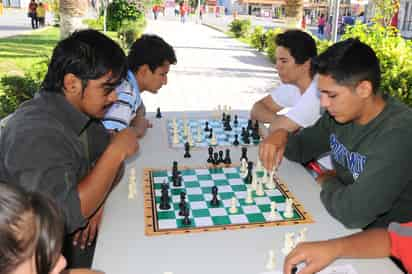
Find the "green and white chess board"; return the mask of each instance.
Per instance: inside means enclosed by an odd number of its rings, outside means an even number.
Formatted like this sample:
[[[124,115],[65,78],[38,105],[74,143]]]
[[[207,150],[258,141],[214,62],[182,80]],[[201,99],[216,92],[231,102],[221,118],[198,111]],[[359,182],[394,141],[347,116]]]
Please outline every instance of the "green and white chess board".
[[[182,187],[173,187],[171,170],[145,169],[144,191],[145,203],[145,231],[147,235],[156,235],[234,229],[306,223],[313,222],[311,217],[293,196],[282,182],[276,184],[276,189],[264,189],[264,195],[258,196],[255,191],[252,192],[253,202],[247,204],[247,188],[250,187],[240,175],[239,167],[231,166],[230,167],[202,168],[183,168],[179,170],[182,177]],[[183,225],[183,217],[179,215],[180,192],[186,192],[186,200],[189,210],[190,225]],[[169,184],[170,210],[163,210],[159,209],[162,183],[166,182]],[[293,215],[290,219],[284,216],[286,198],[293,198]],[[211,192],[212,186],[217,186],[218,192],[219,206],[213,207],[210,202],[213,196]],[[232,197],[235,197],[237,202],[236,206],[237,210],[236,214],[229,213],[232,206]],[[272,201],[276,202],[276,215],[271,214],[270,205]],[[263,172],[258,172],[258,178],[262,179]]]

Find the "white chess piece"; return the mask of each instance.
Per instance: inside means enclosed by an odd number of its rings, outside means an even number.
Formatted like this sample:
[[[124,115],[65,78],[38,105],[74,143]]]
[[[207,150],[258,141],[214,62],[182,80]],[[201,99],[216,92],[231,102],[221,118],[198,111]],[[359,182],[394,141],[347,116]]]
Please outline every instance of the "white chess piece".
[[[133,199],[134,197],[134,192],[132,188],[133,188],[133,185],[129,183],[128,188],[128,199]]]
[[[287,218],[292,218],[293,216],[293,200],[291,198],[287,198],[285,202],[286,203],[284,212],[284,216]]]
[[[269,217],[272,219],[275,219],[277,216],[277,205],[275,201],[272,201],[270,204],[270,211],[271,209]]]
[[[243,158],[241,161],[240,171],[240,175],[242,179],[246,178],[248,173],[248,167],[247,169],[248,165],[246,159]]]
[[[231,202],[231,206],[229,210],[230,213],[233,214],[237,213],[238,212],[237,203],[237,199],[234,197],[232,197]]]
[[[189,131],[187,123],[184,123],[183,128],[183,137],[187,137],[188,135],[188,131]]]
[[[213,145],[217,145],[217,139],[215,134],[213,131],[212,135],[212,139],[211,137],[210,144]]]
[[[202,142],[202,128],[199,126],[197,129],[197,141],[198,143]]]
[[[268,260],[265,267],[266,267],[266,269],[271,271],[275,270],[276,266],[275,259],[275,254],[273,250],[269,250],[268,256]]]
[[[227,114],[227,105],[223,105],[223,113]]]
[[[256,191],[257,189],[258,183],[259,185],[258,178],[256,172],[253,172],[252,170],[252,177],[251,186],[252,190]]]
[[[284,246],[281,251],[285,255],[289,254],[291,250],[292,250],[294,246],[294,242],[293,237],[294,239],[294,233],[290,232],[286,232],[288,233],[285,233],[284,244]]]
[[[232,111],[232,110],[231,106],[228,106],[227,112],[230,116]]]
[[[256,162],[256,166],[255,168],[257,172],[261,172],[263,168],[262,163],[260,160],[259,156],[258,155]]]
[[[263,183],[258,181],[257,184],[256,191],[256,195],[259,196],[263,196],[265,194],[264,190]]]
[[[193,146],[194,144],[191,131],[191,128],[189,128],[187,138],[187,140],[190,146]]]
[[[249,204],[253,203],[253,198],[252,194],[253,190],[251,187],[248,187],[247,190],[247,196],[245,200],[246,203]]]
[[[276,187],[274,180],[274,173],[275,172],[271,171],[268,179],[267,180],[266,187],[271,190],[275,189]]]
[[[173,139],[172,141],[174,145],[180,144],[179,143],[179,137],[177,131],[174,131],[173,134]]]

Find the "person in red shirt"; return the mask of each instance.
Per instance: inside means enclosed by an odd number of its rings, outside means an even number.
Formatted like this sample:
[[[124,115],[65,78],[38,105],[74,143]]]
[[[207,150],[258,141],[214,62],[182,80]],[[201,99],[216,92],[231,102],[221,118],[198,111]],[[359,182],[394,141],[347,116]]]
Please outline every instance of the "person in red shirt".
[[[285,259],[284,270],[284,274],[290,274],[293,267],[302,262],[306,263],[305,267],[298,272],[302,274],[316,273],[330,264],[338,258],[379,258],[392,256],[398,259],[402,262],[408,273],[412,273],[412,222],[402,224],[396,223],[391,223],[388,229],[379,228],[377,229],[370,229],[345,237],[324,241],[301,243],[296,246]]]
[[[31,0],[28,7],[28,15],[31,19],[31,24],[33,29],[37,29],[38,27],[38,22],[36,10],[37,8],[37,2],[36,4],[35,0]]]

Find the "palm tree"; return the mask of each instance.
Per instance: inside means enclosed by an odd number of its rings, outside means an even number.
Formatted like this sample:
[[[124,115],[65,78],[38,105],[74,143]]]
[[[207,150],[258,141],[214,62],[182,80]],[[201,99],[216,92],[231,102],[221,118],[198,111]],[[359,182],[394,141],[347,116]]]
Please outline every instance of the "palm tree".
[[[82,21],[88,10],[88,0],[60,0],[60,10],[59,8],[60,16],[60,35],[61,39],[63,39],[70,35],[73,32],[78,29],[84,28]]]
[[[285,0],[285,6],[284,4],[285,9],[285,13],[287,20],[286,24],[290,27],[300,27],[300,23],[302,18],[303,12],[303,0]]]

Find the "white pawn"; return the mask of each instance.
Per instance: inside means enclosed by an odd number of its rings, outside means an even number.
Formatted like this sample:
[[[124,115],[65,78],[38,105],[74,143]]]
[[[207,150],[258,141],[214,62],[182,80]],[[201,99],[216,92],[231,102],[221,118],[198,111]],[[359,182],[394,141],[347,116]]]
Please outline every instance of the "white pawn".
[[[293,200],[291,198],[287,198],[285,202],[286,203],[284,212],[284,216],[287,218],[292,218],[293,216]]]
[[[272,219],[275,219],[277,216],[277,212],[276,214],[277,209],[277,205],[275,201],[272,201],[270,204],[270,211],[271,209],[269,217]]]
[[[191,128],[189,128],[187,138],[187,142],[188,140],[189,145],[193,147],[194,144],[191,131]]]
[[[203,138],[202,140],[202,130],[200,126],[197,128],[197,141],[198,143],[202,142]]]
[[[238,212],[237,203],[237,199],[234,197],[232,197],[231,202],[231,206],[229,210],[230,213],[233,214],[237,213]]]
[[[275,172],[271,171],[269,177],[267,181],[266,186],[268,189],[273,190],[276,186],[274,180],[274,173]]]
[[[180,144],[179,143],[179,137],[177,131],[174,131],[173,134],[173,139],[172,141],[174,145]]]
[[[212,136],[210,143],[212,145],[217,145],[217,141],[215,133],[213,131]]]
[[[289,254],[290,252],[294,247],[294,243],[293,239],[294,237],[294,233],[288,232],[289,233],[285,233],[284,244],[284,246],[281,251],[285,255]]]
[[[128,199],[133,199],[134,197],[133,185],[129,183],[128,188]]]
[[[253,203],[252,190],[253,192],[252,188],[248,187],[250,188],[247,188],[247,196],[245,200],[246,203],[249,204]]]
[[[276,266],[275,261],[275,254],[273,250],[269,250],[268,256],[268,260],[266,264],[266,269],[269,270],[275,270]]]
[[[256,191],[257,189],[258,183],[259,185],[257,174],[254,172],[252,172],[253,176],[252,174],[252,179],[251,186],[252,190]]]
[[[262,196],[266,193],[264,193],[263,183],[258,181],[257,183],[256,194],[258,196]]]

